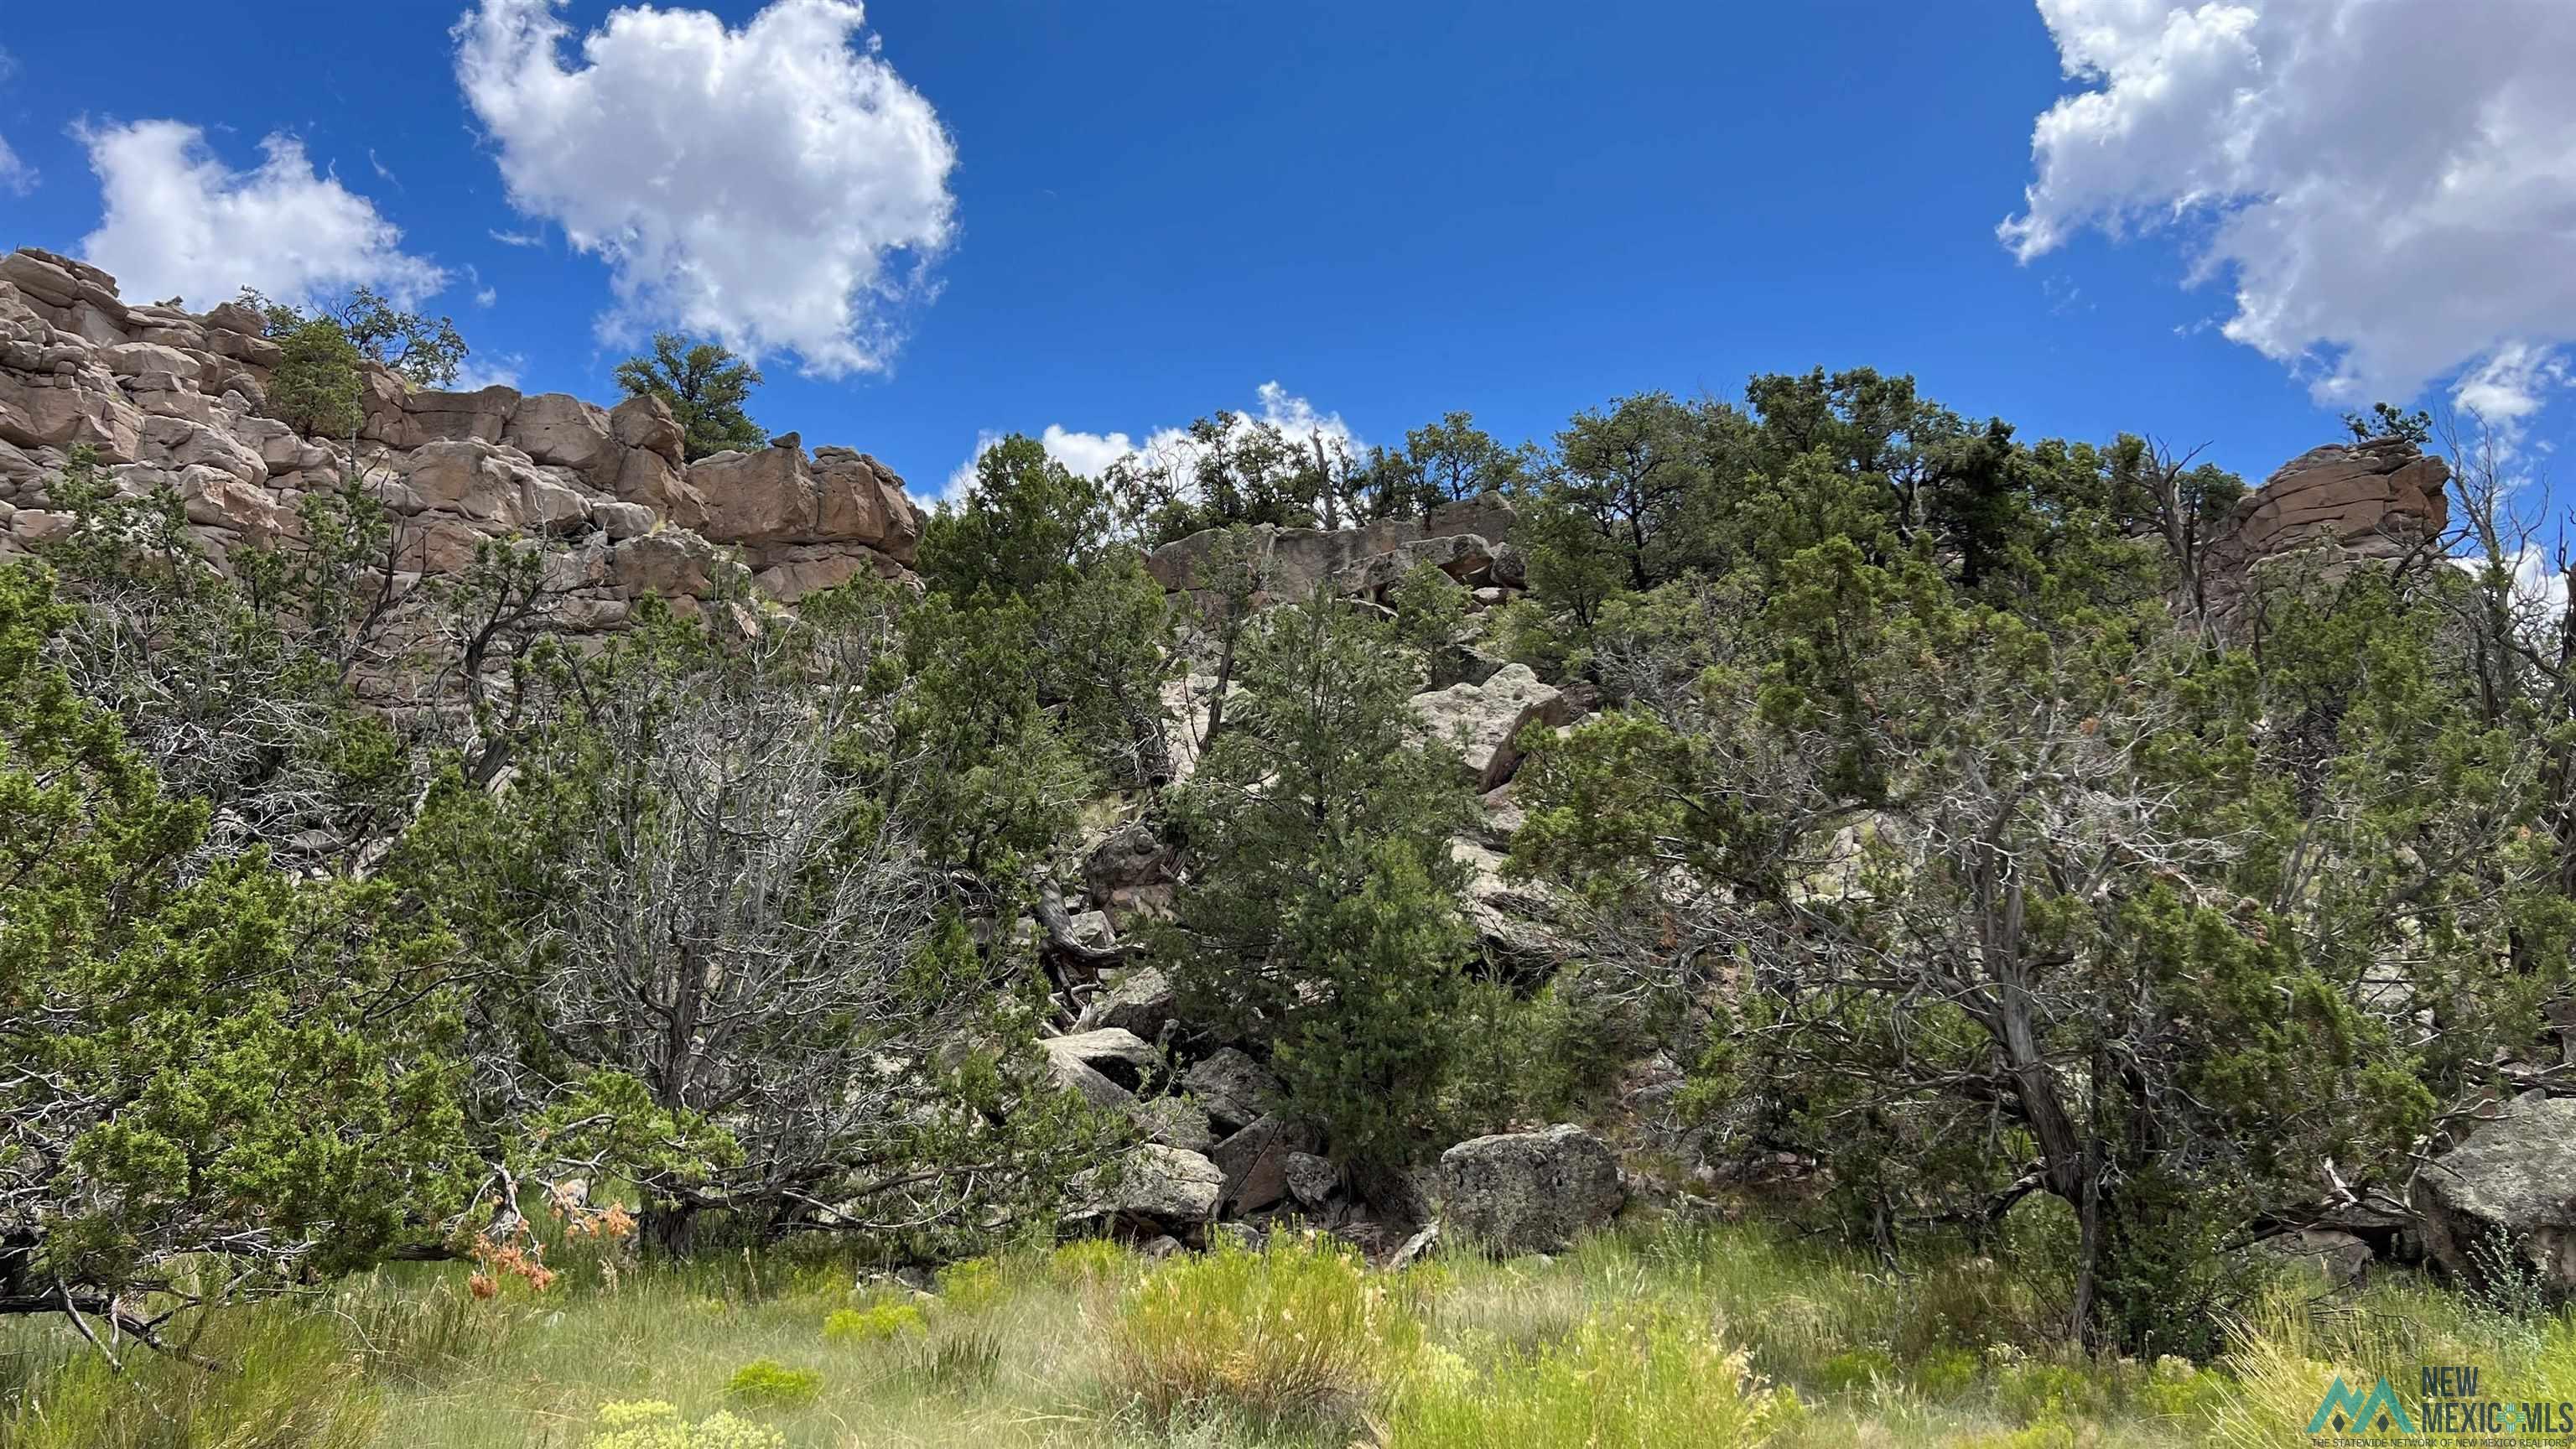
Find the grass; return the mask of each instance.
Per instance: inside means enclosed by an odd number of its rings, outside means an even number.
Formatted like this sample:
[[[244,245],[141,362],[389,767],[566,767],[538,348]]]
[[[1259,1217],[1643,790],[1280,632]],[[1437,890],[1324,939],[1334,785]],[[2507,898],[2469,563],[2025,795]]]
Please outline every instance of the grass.
[[[858,1449],[859,1445],[1196,1449],[1442,1449],[1466,1444],[1871,1446],[1875,1449],[2142,1449],[2298,1443],[2329,1377],[2389,1377],[2410,1392],[2418,1363],[2479,1364],[2499,1398],[2576,1400],[2576,1321],[2508,1315],[2396,1274],[2355,1296],[2291,1281],[2229,1335],[2234,1348],[2215,1365],[2087,1359],[2054,1342],[2052,1290],[1995,1261],[1961,1257],[1896,1272],[1747,1226],[1659,1236],[1595,1239],[1549,1261],[1450,1257],[1393,1276],[1369,1271],[1329,1242],[1294,1237],[1155,1265],[1097,1242],[1024,1250],[950,1267],[936,1296],[858,1281],[855,1265],[734,1257],[674,1269],[570,1270],[543,1292],[517,1279],[478,1299],[459,1268],[409,1264],[348,1282],[323,1298],[218,1314],[182,1327],[198,1351],[238,1366],[218,1375],[131,1350],[122,1376],[48,1320],[0,1324],[0,1449]]]

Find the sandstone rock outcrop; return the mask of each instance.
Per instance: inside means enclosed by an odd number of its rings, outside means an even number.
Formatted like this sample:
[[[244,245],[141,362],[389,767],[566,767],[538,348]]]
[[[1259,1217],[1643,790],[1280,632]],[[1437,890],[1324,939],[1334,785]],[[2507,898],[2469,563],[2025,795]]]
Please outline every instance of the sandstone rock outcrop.
[[[680,428],[659,399],[630,399],[608,409],[565,394],[524,395],[508,386],[459,391],[413,389],[372,366],[362,375],[362,422],[354,439],[307,437],[264,413],[267,386],[282,355],[253,309],[225,302],[202,314],[121,301],[112,276],[76,260],[29,248],[0,257],[0,556],[24,551],[70,526],[46,491],[76,447],[89,447],[120,491],[137,494],[164,483],[178,492],[195,535],[219,568],[234,548],[298,539],[301,498],[361,471],[397,519],[401,583],[459,571],[485,540],[520,536],[553,541],[567,629],[617,629],[644,593],[659,593],[686,611],[738,570],[770,597],[788,603],[861,574],[895,578],[909,567],[922,522],[900,479],[873,458],[841,447],[805,451],[792,433],[762,451],[685,462]]]
[[[2257,567],[2264,561],[2314,548],[2322,551],[2329,571],[2357,561],[2398,559],[2439,536],[2448,524],[2447,464],[2402,438],[2384,437],[2355,443],[2321,446],[2290,460],[2239,502],[2203,554],[2212,613],[2224,619],[2237,611]]]
[[[1389,519],[1350,529],[1287,528],[1258,524],[1247,531],[1252,547],[1252,563],[1266,601],[1283,602],[1302,598],[1321,583],[1340,594],[1375,596],[1398,581],[1418,562],[1431,562],[1465,586],[1487,584],[1496,553],[1515,520],[1514,509],[1497,495],[1442,504],[1421,519]],[[1206,530],[1153,550],[1146,559],[1147,571],[1169,591],[1211,588],[1208,568],[1226,534],[1224,530]]]

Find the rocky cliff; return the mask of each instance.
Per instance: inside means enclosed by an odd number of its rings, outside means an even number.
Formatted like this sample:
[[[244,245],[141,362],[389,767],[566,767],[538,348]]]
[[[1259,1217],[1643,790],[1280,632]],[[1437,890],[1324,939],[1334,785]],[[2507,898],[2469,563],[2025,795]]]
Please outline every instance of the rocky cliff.
[[[397,568],[407,581],[462,569],[482,539],[530,535],[560,542],[549,576],[561,593],[561,623],[575,630],[617,629],[647,591],[688,607],[738,568],[766,595],[788,602],[864,573],[895,577],[910,565],[922,520],[901,479],[870,456],[839,447],[805,451],[795,433],[762,450],[683,461],[681,431],[659,399],[631,399],[606,409],[566,394],[524,395],[506,386],[463,392],[412,390],[391,373],[370,366],[363,377],[365,422],[352,440],[306,436],[265,414],[265,390],[281,354],[254,310],[228,302],[202,314],[121,300],[114,279],[91,265],[27,248],[0,258],[0,556],[24,551],[71,526],[46,493],[75,446],[88,446],[124,492],[169,484],[218,567],[235,546],[291,541],[300,530],[299,498],[360,469],[399,519]]]
[[[2383,437],[2355,443],[2320,446],[2290,460],[2241,500],[2207,548],[2205,569],[2213,611],[2223,619],[2235,615],[2259,565],[2270,559],[2316,551],[2329,573],[2361,560],[2394,561],[2436,542],[2448,526],[2448,464],[2403,438]]]

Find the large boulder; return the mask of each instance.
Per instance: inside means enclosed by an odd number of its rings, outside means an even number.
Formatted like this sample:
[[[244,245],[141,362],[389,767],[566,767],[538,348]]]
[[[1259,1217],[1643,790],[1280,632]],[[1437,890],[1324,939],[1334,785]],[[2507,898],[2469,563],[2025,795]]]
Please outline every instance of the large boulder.
[[[2518,1101],[2479,1126],[2457,1146],[2435,1158],[2416,1177],[2412,1203],[2421,1218],[2427,1255],[2446,1272],[2466,1282],[2485,1282],[2503,1253],[2520,1260],[2559,1298],[2576,1296],[2576,1098]]]
[[[1131,1090],[1139,1089],[1158,1071],[1161,1061],[1153,1045],[1126,1029],[1107,1027],[1044,1040],[1039,1044],[1050,1056],[1085,1066]]]
[[[1512,778],[1522,756],[1517,743],[1520,732],[1534,722],[1556,727],[1570,722],[1575,712],[1563,692],[1543,683],[1527,665],[1507,665],[1479,684],[1462,683],[1413,696],[1412,704],[1423,720],[1427,738],[1451,743],[1460,750],[1467,778],[1480,793],[1493,790]]]
[[[1237,1215],[1258,1212],[1278,1204],[1289,1192],[1288,1168],[1291,1157],[1310,1152],[1317,1144],[1311,1131],[1278,1115],[1266,1115],[1219,1141],[1208,1156],[1222,1170],[1226,1210]]]
[[[1140,821],[1128,823],[1110,832],[1092,849],[1083,866],[1084,887],[1093,900],[1105,905],[1117,903],[1122,893],[1171,881],[1177,863],[1175,855],[1157,836],[1150,826]]]
[[[1086,1005],[1076,1023],[1077,1030],[1088,1031],[1098,1028],[1120,1028],[1148,1041],[1154,1039],[1175,1015],[1175,992],[1164,972],[1151,965],[1138,965],[1126,969]]]
[[[1068,1216],[1077,1221],[1112,1219],[1138,1237],[1167,1233],[1187,1241],[1195,1239],[1217,1215],[1223,1192],[1223,1174],[1205,1155],[1149,1142],[1128,1151],[1109,1173],[1093,1169],[1077,1176],[1071,1186],[1075,1210]]]
[[[1441,1166],[1447,1226],[1489,1249],[1504,1254],[1564,1251],[1580,1232],[1606,1225],[1626,1201],[1615,1155],[1601,1139],[1574,1125],[1558,1125],[1539,1132],[1489,1135],[1458,1144],[1442,1155]]]
[[[1224,1047],[1191,1066],[1182,1078],[1185,1089],[1206,1111],[1219,1129],[1232,1132],[1248,1126],[1266,1116],[1281,1099],[1281,1087],[1276,1077],[1246,1053],[1234,1047]]]

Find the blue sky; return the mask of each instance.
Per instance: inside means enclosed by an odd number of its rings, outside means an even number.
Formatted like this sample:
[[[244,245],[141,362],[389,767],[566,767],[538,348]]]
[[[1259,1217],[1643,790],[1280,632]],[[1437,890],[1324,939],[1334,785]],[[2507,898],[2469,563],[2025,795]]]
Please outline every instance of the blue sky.
[[[623,340],[675,319],[756,347],[769,380],[753,411],[770,428],[875,452],[930,495],[989,433],[1055,427],[1077,461],[1223,407],[1329,420],[1370,443],[1460,407],[1507,440],[1548,434],[1572,411],[1641,388],[1736,395],[1751,372],[1865,365],[1915,373],[1932,396],[2039,436],[2149,431],[2255,476],[2335,432],[2341,403],[2383,394],[2473,405],[2539,461],[2563,427],[2561,343],[2576,335],[2576,104],[2557,94],[2576,61],[2576,6],[2544,0],[2257,0],[2183,10],[2150,0],[1846,0],[1805,4],[1305,4],[876,0],[786,0],[640,18],[594,2],[134,3],[24,8],[0,27],[0,242],[89,254],[124,274],[128,297],[181,290],[200,308],[218,274],[292,294],[371,275],[456,316],[482,375],[605,399]]]

